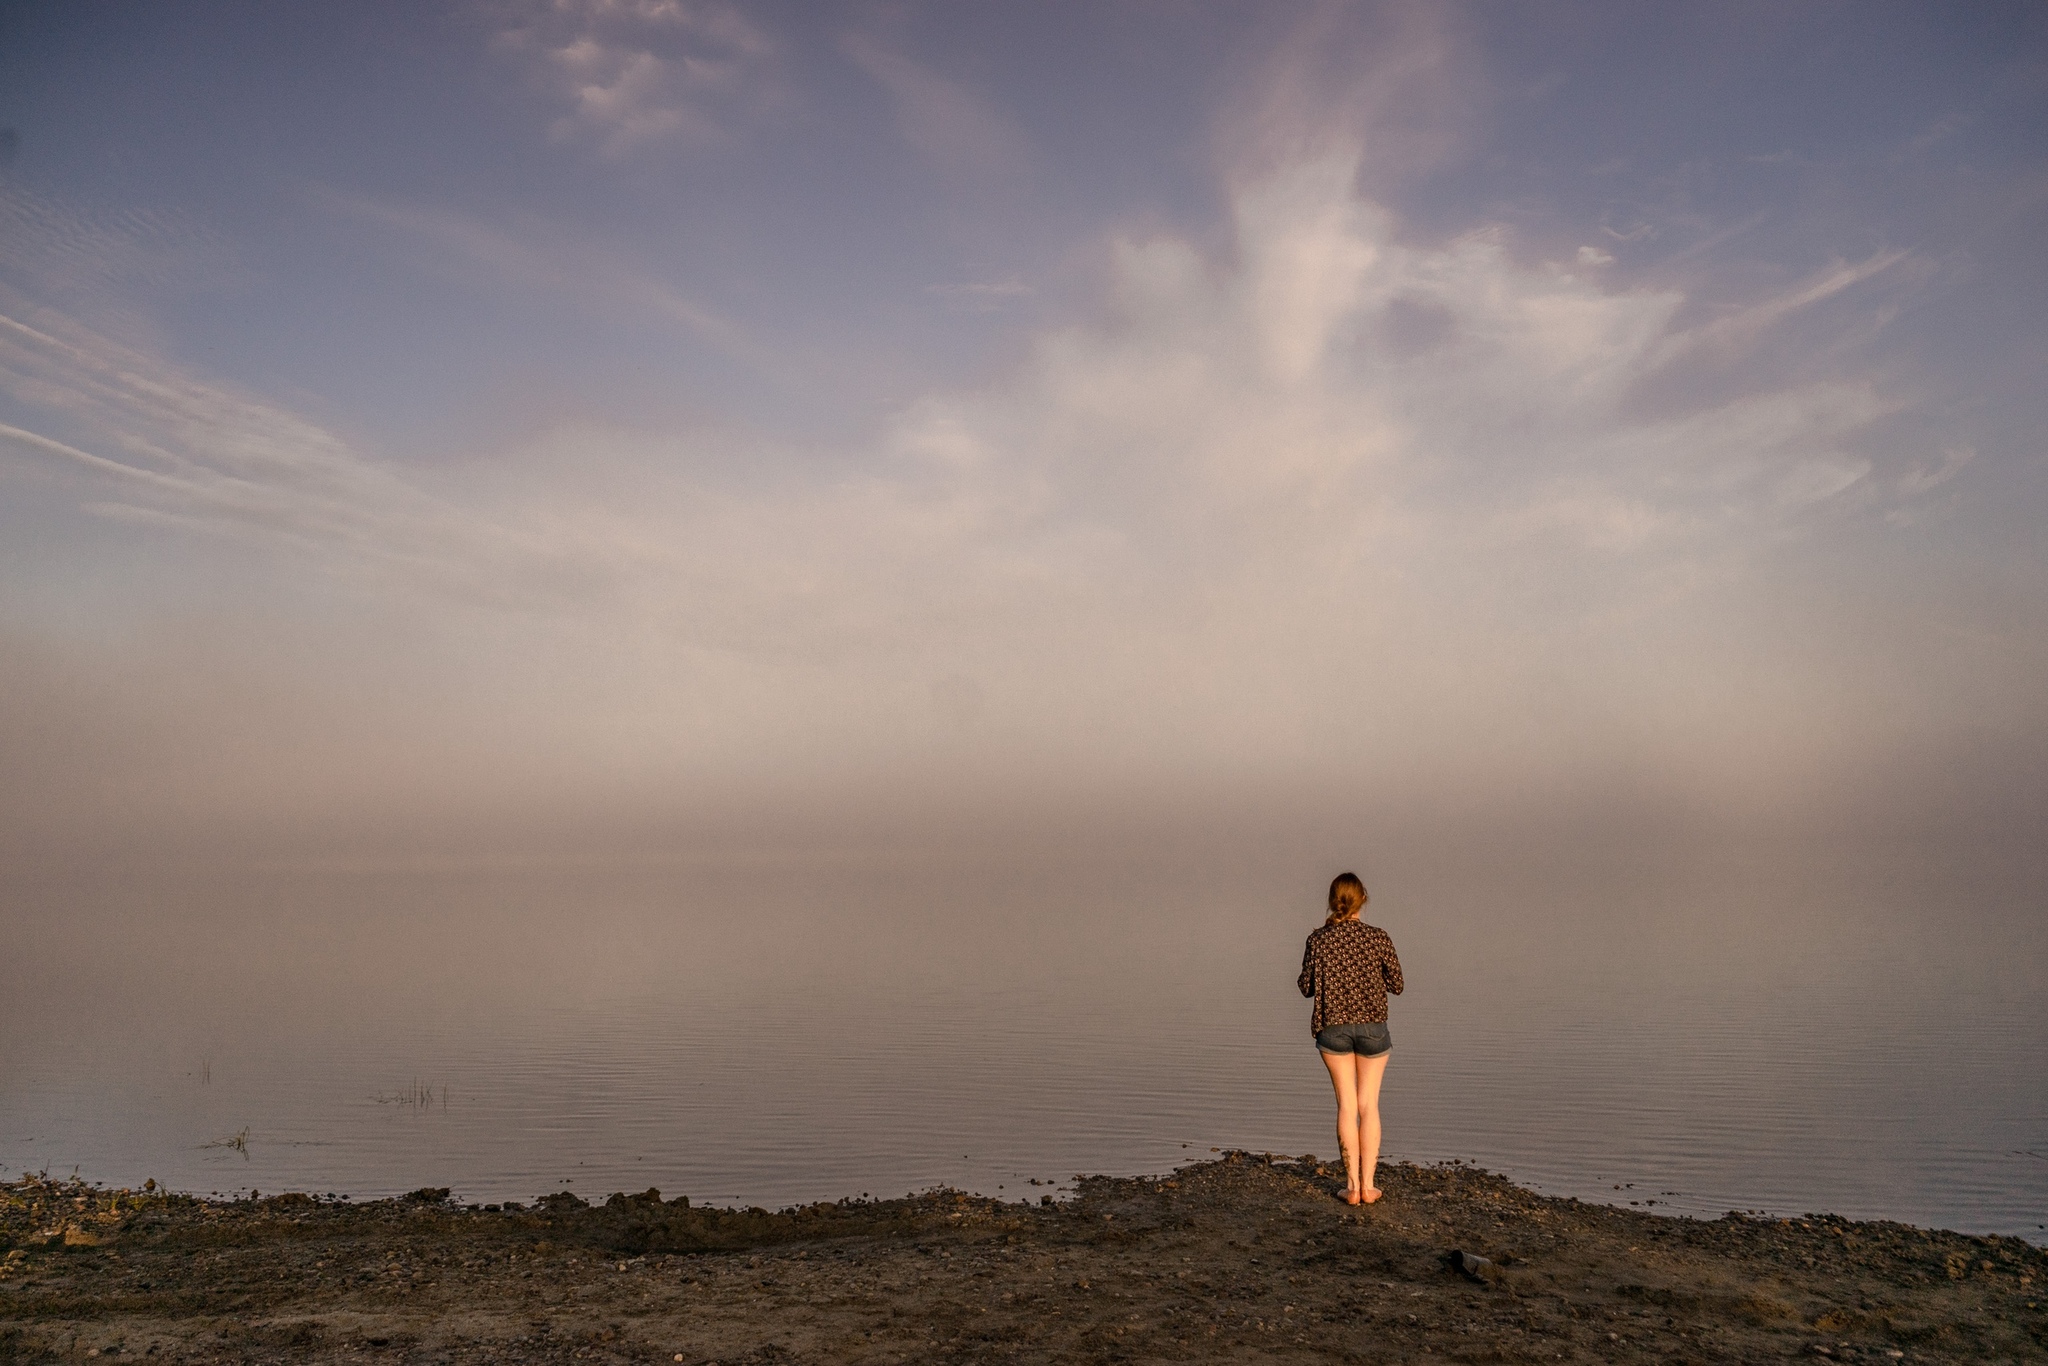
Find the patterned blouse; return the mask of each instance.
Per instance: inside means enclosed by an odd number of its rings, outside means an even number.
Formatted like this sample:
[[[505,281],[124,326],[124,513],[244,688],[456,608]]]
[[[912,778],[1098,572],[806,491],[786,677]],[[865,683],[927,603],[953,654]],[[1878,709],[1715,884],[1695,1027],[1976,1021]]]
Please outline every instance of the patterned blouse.
[[[1298,986],[1302,996],[1315,998],[1310,1031],[1315,1034],[1335,1024],[1384,1023],[1388,1018],[1388,995],[1403,993],[1404,977],[1391,939],[1384,930],[1352,919],[1322,926],[1308,936]]]

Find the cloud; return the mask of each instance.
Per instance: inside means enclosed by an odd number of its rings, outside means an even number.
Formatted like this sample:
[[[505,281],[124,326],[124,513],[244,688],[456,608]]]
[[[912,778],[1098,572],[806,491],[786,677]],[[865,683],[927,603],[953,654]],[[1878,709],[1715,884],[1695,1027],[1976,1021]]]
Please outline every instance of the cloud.
[[[1672,338],[1672,352],[1699,350],[1740,351],[1794,314],[1870,280],[1906,260],[1909,253],[1899,249],[1879,250],[1858,263],[1836,261],[1812,274],[1788,290],[1725,314],[1707,325]]]
[[[0,327],[0,378],[19,402],[46,407],[79,436],[65,441],[14,423],[6,439],[112,480],[101,509],[276,536],[493,597],[564,584],[640,602],[688,600],[724,647],[768,642],[795,619],[844,643],[930,640],[962,605],[980,598],[1033,614],[1020,597],[1158,580],[1236,593],[1250,577],[1305,601],[1384,592],[1369,574],[1446,547],[1511,568],[1569,571],[1574,557],[1633,557],[1644,575],[1693,555],[1737,552],[1748,535],[1842,496],[1873,468],[1856,441],[1896,406],[1853,378],[1780,383],[1650,418],[1630,400],[1702,346],[1737,347],[1797,309],[1878,273],[1897,253],[1840,268],[1736,315],[1682,329],[1677,291],[1618,290],[1563,268],[1517,264],[1502,233],[1484,229],[1431,245],[1404,242],[1388,209],[1354,192],[1355,156],[1337,154],[1282,167],[1235,191],[1232,251],[1218,257],[1172,235],[1116,242],[1106,321],[1050,329],[1007,381],[911,403],[873,449],[843,453],[829,482],[726,483],[735,451],[661,456],[678,438],[589,430],[543,434],[503,467],[523,477],[430,487],[278,406],[213,386],[53,315]],[[333,197],[337,205],[441,244],[506,275],[654,309],[716,335],[721,322],[633,277],[575,264],[454,216]],[[1903,499],[1953,474],[1894,477],[1881,496]]]
[[[1114,323],[1057,330],[1042,338],[1028,367],[1006,387],[927,401],[907,416],[905,431],[948,433],[947,448],[979,451],[972,468],[1009,472],[1020,508],[1058,505],[1145,542],[1147,523],[1176,523],[1176,535],[1283,557],[1292,534],[1315,540],[1318,527],[1357,526],[1362,537],[1455,545],[1511,559],[1534,533],[1574,538],[1586,554],[1685,555],[1721,546],[1731,532],[1789,517],[1850,487],[1857,436],[1894,408],[1862,381],[1829,380],[1768,386],[1656,419],[1637,414],[1633,398],[1705,342],[1735,347],[1802,306],[1871,276],[1897,255],[1834,271],[1728,321],[1679,328],[1685,298],[1675,291],[1615,290],[1571,271],[1516,263],[1503,233],[1486,229],[1428,246],[1404,242],[1388,210],[1354,192],[1356,155],[1333,154],[1280,168],[1235,193],[1233,255],[1221,261],[1174,237],[1125,240],[1115,248]]]
[[[316,206],[403,234],[488,271],[501,280],[527,289],[560,293],[592,310],[617,315],[658,317],[681,325],[732,355],[753,357],[756,353],[737,325],[654,277],[629,267],[584,244],[552,237],[536,240],[499,229],[450,210],[389,202],[317,185],[308,192]]]
[[[1953,111],[1938,119],[1920,133],[1907,141],[1901,150],[1902,155],[1923,153],[1956,136],[1972,122],[1972,115],[1961,111]]]
[[[1916,464],[1897,479],[1898,492],[1908,497],[1931,491],[1956,477],[1975,457],[1975,451],[1968,447],[1954,447],[1943,450],[1939,464],[1931,467],[1923,463]]]
[[[591,144],[605,157],[616,159],[667,141],[717,141],[731,132],[734,121],[778,98],[771,70],[774,44],[734,6],[702,0],[552,0],[509,8],[494,45],[527,61],[545,87],[568,107],[551,128],[555,140]]]
[[[594,786],[649,772],[688,772],[710,787],[771,771],[856,773],[944,762],[1044,786],[1113,774],[1317,772],[1353,764],[1434,784],[1535,782],[1558,763],[1632,765],[1746,791],[1856,724],[1837,669],[1749,624],[1750,603],[1773,599],[1778,549],[1846,518],[1888,519],[1962,469],[1962,457],[1909,467],[1868,439],[1902,404],[1841,356],[1822,369],[1727,371],[1791,320],[1884,276],[1897,252],[1833,266],[1729,315],[1705,317],[1679,287],[1623,287],[1606,271],[1522,259],[1504,228],[1422,235],[1360,186],[1362,146],[1329,145],[1232,175],[1223,238],[1166,233],[1113,238],[1102,298],[1028,338],[1019,364],[977,386],[937,389],[903,406],[874,438],[795,452],[735,429],[646,431],[589,423],[544,428],[470,463],[370,456],[321,424],[13,299],[0,322],[0,386],[12,404],[0,469],[64,471],[88,517],[260,548],[308,597],[308,634],[332,633],[322,582],[370,585],[369,599],[427,639],[471,642],[379,725],[410,766],[505,786],[505,741]],[[715,331],[719,321],[611,266],[445,213],[332,196],[329,202],[510,278]],[[487,739],[437,762],[457,717],[481,716]]]
[[[858,32],[843,38],[842,47],[850,59],[890,93],[901,134],[910,145],[943,170],[985,177],[1018,174],[1028,169],[1035,158],[1028,140],[1019,128],[980,96]]]
[[[1777,481],[1777,496],[1780,503],[1788,507],[1801,507],[1826,501],[1842,493],[1866,477],[1872,468],[1870,461],[1861,459],[1821,458],[1801,461]]]
[[[1282,167],[1363,148],[1357,167],[1384,192],[1404,177],[1441,167],[1468,144],[1497,94],[1475,63],[1476,50],[1456,9],[1440,4],[1396,3],[1376,6],[1316,5],[1306,20],[1267,29],[1274,37],[1264,53],[1247,60],[1249,77],[1222,111],[1216,136],[1224,168],[1233,179],[1261,178]]]
[[[437,497],[392,468],[364,458],[335,435],[277,405],[193,377],[166,363],[46,310],[29,310],[9,301],[24,318],[0,313],[0,393],[78,436],[66,442],[10,423],[0,427],[0,443],[18,453],[59,460],[94,479],[87,507],[101,517],[179,527],[190,532],[256,541],[328,564],[373,568],[464,596],[488,598],[547,576],[530,572],[534,561],[550,558],[545,547]]]
[[[181,211],[134,206],[116,211],[95,210],[41,194],[12,181],[0,184],[0,267],[53,295],[102,294],[115,289],[191,289],[220,284],[240,277],[237,254],[227,239],[203,220]]]

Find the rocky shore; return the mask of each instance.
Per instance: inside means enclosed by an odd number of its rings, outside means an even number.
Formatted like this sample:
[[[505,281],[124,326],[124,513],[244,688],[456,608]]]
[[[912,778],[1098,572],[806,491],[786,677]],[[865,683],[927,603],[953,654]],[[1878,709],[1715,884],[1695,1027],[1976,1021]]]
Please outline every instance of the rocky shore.
[[[1537,1195],[1469,1165],[1383,1166],[1381,1203],[1355,1210],[1338,1201],[1342,1172],[1312,1159],[1231,1153],[1160,1178],[1086,1178],[1070,1201],[1024,1206],[941,1191],[902,1200],[836,1202],[778,1211],[693,1208],[650,1191],[591,1206],[565,1192],[527,1207],[460,1207],[432,1189],[396,1200],[341,1204],[293,1194],[230,1202],[34,1178],[0,1187],[0,1361],[519,1363],[564,1362],[821,1363],[1285,1360],[1519,1362],[2048,1361],[2048,1253],[2022,1242],[1826,1218],[1690,1220]]]

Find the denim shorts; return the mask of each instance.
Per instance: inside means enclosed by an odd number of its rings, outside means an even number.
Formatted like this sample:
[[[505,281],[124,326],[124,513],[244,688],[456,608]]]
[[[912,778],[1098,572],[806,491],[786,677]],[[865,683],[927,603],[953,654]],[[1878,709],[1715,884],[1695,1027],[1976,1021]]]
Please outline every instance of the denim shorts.
[[[1353,1023],[1334,1025],[1326,1028],[1315,1036],[1317,1046],[1320,1052],[1328,1054],[1355,1054],[1366,1057],[1377,1057],[1391,1050],[1391,1037],[1387,1023]]]

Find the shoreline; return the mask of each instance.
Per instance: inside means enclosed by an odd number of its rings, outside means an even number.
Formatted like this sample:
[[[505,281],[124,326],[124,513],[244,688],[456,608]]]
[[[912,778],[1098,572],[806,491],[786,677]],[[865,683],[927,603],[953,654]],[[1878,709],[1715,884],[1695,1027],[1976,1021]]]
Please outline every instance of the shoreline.
[[[30,1178],[0,1186],[0,1361],[739,1362],[1227,1360],[1249,1355],[1372,1361],[1949,1361],[2048,1360],[2048,1252],[2016,1237],[1968,1235],[1828,1216],[1695,1218],[1539,1195],[1468,1164],[1383,1164],[1381,1203],[1352,1210],[1337,1200],[1342,1169],[1312,1160],[1233,1152],[1153,1178],[1082,1177],[1070,1199],[1031,1206],[940,1189],[898,1200],[849,1199],[776,1211],[698,1207],[648,1191],[593,1205],[563,1191],[521,1208],[457,1207],[438,1189],[389,1200],[337,1202],[296,1194],[227,1201]]]

